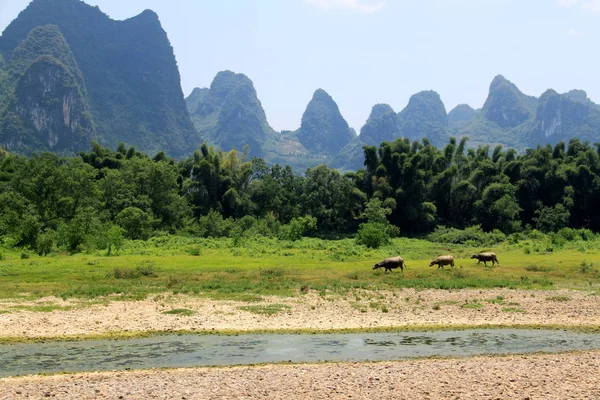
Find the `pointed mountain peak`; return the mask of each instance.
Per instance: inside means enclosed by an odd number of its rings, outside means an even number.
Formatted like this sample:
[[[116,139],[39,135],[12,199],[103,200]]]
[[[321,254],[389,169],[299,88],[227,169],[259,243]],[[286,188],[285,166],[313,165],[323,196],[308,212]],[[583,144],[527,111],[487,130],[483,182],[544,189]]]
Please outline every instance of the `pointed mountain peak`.
[[[66,64],[75,63],[71,50],[59,28],[57,25],[44,25],[35,27],[19,45],[13,52],[11,59],[12,68],[18,69],[16,72],[20,73],[36,58],[42,55],[49,55]],[[68,65],[67,66],[72,67],[75,65]]]
[[[253,82],[245,75],[240,73],[235,73],[228,70],[218,72],[210,86],[210,93],[214,98],[223,100],[235,89],[241,85],[245,85],[250,87],[254,90]]]
[[[489,120],[495,123],[502,128],[512,128],[524,122],[534,114],[537,100],[533,97],[524,95],[517,86],[502,76],[501,74],[495,77],[490,85],[489,94],[482,109],[483,115]]]
[[[263,157],[263,145],[267,138],[273,131],[267,121],[265,113],[252,82],[246,75],[226,70],[217,73],[209,89],[194,89],[186,101],[191,117],[203,139],[228,151],[234,148],[240,150],[247,144],[250,148],[250,155]]]
[[[445,107],[438,93],[430,90],[428,91],[422,91],[415,94],[410,97],[408,105],[401,113],[410,112],[425,112],[433,118],[439,121],[444,121],[447,125],[447,116]]]
[[[9,69],[11,73],[17,76],[25,72],[34,62],[38,57],[51,57],[63,64],[74,77],[81,90],[85,91],[85,86],[83,78],[70,47],[57,25],[43,25],[38,26],[31,30],[27,36],[14,50],[9,65]]]
[[[467,104],[459,104],[453,109],[448,113],[448,122],[451,128],[457,129],[461,129],[472,121],[477,115],[477,111]]]
[[[307,107],[302,117],[301,127],[298,132],[297,136],[300,142],[308,149],[312,151],[330,153],[336,153],[356,136],[349,127],[348,124],[341,114],[337,105],[331,96],[322,89],[317,89]]]
[[[581,102],[582,103],[586,103],[590,102],[586,92],[583,90],[579,90],[575,89],[568,92],[564,94],[566,97],[573,101]]]
[[[467,104],[459,104],[453,109],[448,113],[448,119],[454,121],[460,121],[471,120],[475,117],[477,113],[472,107]]]
[[[381,103],[373,106],[370,114],[369,119],[375,119],[379,118],[384,115],[390,113],[394,113],[394,112],[393,108],[389,105],[387,104]]]
[[[319,88],[314,92],[313,97],[313,99],[330,99],[333,101],[332,97],[324,90],[320,88]]]
[[[377,104],[372,107],[371,113],[365,124],[361,129],[359,139],[366,144],[371,145],[378,145],[385,141],[392,141],[399,136],[399,132],[397,124],[397,116],[392,107],[387,104]]]
[[[490,87],[495,87],[501,85],[506,85],[506,84],[515,86],[516,87],[512,82],[505,78],[502,74],[499,74],[495,76],[492,81]]]
[[[427,137],[434,145],[442,145],[447,141],[448,119],[447,113],[444,105],[438,93],[434,91],[422,91],[411,96],[408,104],[405,109],[398,114],[398,125],[400,128],[400,136],[406,137],[412,140],[420,140]]]
[[[311,100],[307,106],[307,110],[310,108],[315,107],[319,105],[325,105],[331,113],[337,114],[341,117],[338,106],[331,96],[324,90],[319,88],[314,93]]]
[[[540,97],[540,99],[555,96],[561,96],[553,89],[547,89]]]
[[[196,98],[197,97],[203,97],[208,93],[209,89],[210,88],[203,88],[195,87],[192,91],[188,97]]]
[[[189,113],[194,113],[200,103],[204,100],[209,93],[209,88],[201,88],[195,87],[187,98],[185,98],[187,108]]]
[[[143,18],[147,20],[150,20],[159,21],[159,17],[157,13],[152,10],[148,9],[145,9],[144,11],[137,16],[137,18]]]

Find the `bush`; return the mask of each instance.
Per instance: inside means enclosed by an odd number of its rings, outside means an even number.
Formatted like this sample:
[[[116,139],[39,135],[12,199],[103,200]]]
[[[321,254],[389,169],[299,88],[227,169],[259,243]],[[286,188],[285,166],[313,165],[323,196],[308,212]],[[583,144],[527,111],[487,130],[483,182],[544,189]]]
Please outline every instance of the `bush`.
[[[434,232],[428,235],[427,239],[431,241],[441,243],[464,244],[468,244],[474,246],[490,246],[499,243],[504,242],[507,238],[505,234],[498,230],[494,230],[493,232],[484,232],[480,226],[473,226],[469,227],[464,230],[460,230],[455,228],[450,228],[443,226],[438,226]]]
[[[252,227],[247,233],[250,236],[258,236],[256,235],[267,237],[277,237],[281,228],[281,223],[277,219],[272,213],[268,213],[262,218],[258,220],[254,223]]]
[[[236,226],[235,221],[231,218],[224,219],[222,215],[217,210],[212,210],[205,216],[203,216],[198,219],[198,235],[205,238],[214,237],[212,238],[230,237],[231,234]]]
[[[113,225],[108,231],[106,235],[107,247],[107,255],[110,256],[113,248],[117,251],[121,249],[124,243],[124,236],[125,230],[119,226]]]
[[[369,248],[373,248],[375,249],[387,244],[391,243],[391,239],[387,228],[389,226],[383,223],[373,222],[370,222],[361,224],[356,235],[356,244],[363,245]]]
[[[37,240],[36,247],[37,252],[40,256],[44,256],[50,254],[53,250],[55,239],[55,231],[48,231],[39,235]]]
[[[280,239],[287,240],[295,241],[299,240],[307,233],[315,230],[317,225],[317,219],[311,216],[305,216],[292,219],[288,225],[285,225],[280,228],[279,237]]]

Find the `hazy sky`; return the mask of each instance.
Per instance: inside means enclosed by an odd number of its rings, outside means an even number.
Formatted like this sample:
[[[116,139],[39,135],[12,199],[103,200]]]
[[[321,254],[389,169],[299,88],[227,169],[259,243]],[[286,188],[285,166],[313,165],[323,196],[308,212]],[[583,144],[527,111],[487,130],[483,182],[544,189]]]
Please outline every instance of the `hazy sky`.
[[[86,0],[87,4],[97,5],[113,19],[125,19],[151,8],[158,14],[174,48],[181,75],[184,94],[188,95],[194,87],[208,87],[218,71],[227,69],[245,74],[253,81],[270,123],[276,130],[297,128],[306,105],[317,88],[323,88],[333,97],[349,124],[359,132],[375,103],[389,103],[397,112],[405,107],[411,95],[422,90],[434,90],[440,93],[448,111],[458,104],[467,103],[476,108],[483,106],[491,80],[501,73],[527,94],[538,96],[550,87],[561,93],[576,88],[586,90],[591,99],[600,104],[600,61],[598,42],[600,38],[600,0],[169,0]],[[0,0],[0,31],[28,4],[30,0]]]

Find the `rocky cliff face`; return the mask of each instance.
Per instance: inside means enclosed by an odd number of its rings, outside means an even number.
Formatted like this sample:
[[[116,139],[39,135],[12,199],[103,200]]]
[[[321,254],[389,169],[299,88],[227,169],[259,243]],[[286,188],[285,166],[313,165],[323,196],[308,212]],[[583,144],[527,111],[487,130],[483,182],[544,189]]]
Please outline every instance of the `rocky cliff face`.
[[[337,105],[330,95],[321,89],[315,91],[302,117],[300,129],[297,132],[297,137],[301,144],[312,152],[330,154],[335,154],[352,140],[356,137],[346,121],[341,114]]]
[[[577,137],[583,140],[595,141],[599,139],[600,129],[600,110],[587,97],[584,91],[574,91],[564,94],[559,94],[553,90],[547,90],[539,99],[531,142],[540,144],[547,143],[554,144],[560,141],[568,142],[570,138]]]
[[[94,129],[86,98],[82,96],[82,92],[74,75],[62,64],[50,56],[42,56],[33,62],[21,77],[17,86],[14,110],[16,114],[20,116],[26,126],[34,128],[36,138],[51,150],[61,150],[74,151],[85,149],[93,137]]]
[[[95,131],[87,100],[85,82],[69,47],[57,26],[49,25],[37,27],[15,49],[7,68],[8,78],[4,89],[9,98],[0,117],[2,129],[0,139],[6,147],[19,151],[46,150],[64,152],[74,152],[85,149],[94,137]]]

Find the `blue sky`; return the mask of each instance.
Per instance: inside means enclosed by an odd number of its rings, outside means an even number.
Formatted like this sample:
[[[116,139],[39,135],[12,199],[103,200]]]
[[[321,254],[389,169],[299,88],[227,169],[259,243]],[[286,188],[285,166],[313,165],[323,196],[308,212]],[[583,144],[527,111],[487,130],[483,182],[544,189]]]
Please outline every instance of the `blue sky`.
[[[349,124],[359,132],[375,103],[389,103],[397,112],[405,107],[411,95],[422,90],[436,90],[449,110],[464,102],[476,108],[483,106],[491,80],[501,73],[527,94],[538,96],[550,87],[561,93],[575,88],[586,90],[592,100],[600,104],[599,52],[597,43],[600,38],[600,0],[170,0],[85,0],[88,4],[97,5],[113,19],[125,19],[151,8],[158,14],[173,46],[180,70],[184,94],[188,95],[194,87],[208,87],[217,72],[226,69],[246,74],[254,83],[270,123],[276,130],[297,128],[306,105],[317,88],[323,88],[333,97]],[[28,4],[30,0],[0,0],[0,31]]]

